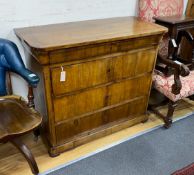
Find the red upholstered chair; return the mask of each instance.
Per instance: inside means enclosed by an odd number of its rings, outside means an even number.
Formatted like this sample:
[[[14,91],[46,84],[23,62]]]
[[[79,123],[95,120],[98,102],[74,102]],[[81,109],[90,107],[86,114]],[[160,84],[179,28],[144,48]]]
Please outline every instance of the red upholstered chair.
[[[167,16],[182,15],[183,13],[183,0],[139,0],[139,15],[141,19],[148,21],[153,21],[153,17],[162,16]]]
[[[176,42],[178,47],[174,49],[173,60],[169,59],[168,50],[168,46],[171,41],[167,34],[163,39],[160,45],[159,50],[156,68],[154,72],[153,79],[153,87],[158,91],[169,99],[168,107],[168,111],[166,115],[163,115],[155,108],[157,105],[150,107],[153,111],[164,119],[166,129],[170,127],[172,123],[172,118],[175,108],[177,104],[177,101],[185,97],[189,97],[193,96],[194,92],[194,71],[189,70],[187,66],[177,61],[179,54],[179,49],[181,46],[181,41],[184,36],[188,40],[190,44],[193,44],[193,37],[187,31],[182,31],[177,34]],[[153,17],[163,16],[167,16],[182,15],[183,13],[183,0],[139,0],[139,17],[143,20],[150,22],[154,22]],[[160,67],[161,64],[164,68]]]
[[[184,5],[183,0],[139,0],[139,16],[142,20],[152,22],[154,22],[153,17],[163,16],[167,16],[182,15],[183,13],[183,9]],[[169,39],[168,35],[165,35],[163,39],[163,43],[162,41],[160,45],[159,54],[163,57],[167,57],[168,55],[168,49]]]

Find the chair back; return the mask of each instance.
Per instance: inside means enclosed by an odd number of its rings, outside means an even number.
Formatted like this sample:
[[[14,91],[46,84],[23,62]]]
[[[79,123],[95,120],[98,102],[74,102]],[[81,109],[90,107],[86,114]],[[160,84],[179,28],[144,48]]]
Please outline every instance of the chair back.
[[[184,4],[183,0],[139,0],[139,16],[142,20],[150,22],[154,22],[153,17],[162,16],[166,16],[181,15],[183,14],[183,10]],[[163,40],[160,44],[159,49],[159,54],[160,56],[165,58],[168,57],[168,53],[169,37],[167,33],[163,38]]]
[[[153,22],[153,17],[162,16],[168,16],[181,15],[183,14],[183,10],[184,4],[183,0],[139,0],[139,17],[142,19],[146,21]]]

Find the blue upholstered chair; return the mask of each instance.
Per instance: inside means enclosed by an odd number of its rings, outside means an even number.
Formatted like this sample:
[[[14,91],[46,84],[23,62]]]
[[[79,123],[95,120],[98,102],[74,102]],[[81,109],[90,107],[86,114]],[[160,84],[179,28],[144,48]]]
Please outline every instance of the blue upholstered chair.
[[[3,143],[10,142],[19,149],[19,151],[23,154],[31,168],[33,174],[38,174],[39,172],[36,162],[32,154],[26,145],[21,142],[21,136],[31,131],[34,131],[40,126],[42,119],[38,112],[34,110],[34,105],[33,98],[34,100],[33,92],[33,88],[36,87],[39,81],[39,77],[34,73],[27,69],[25,67],[20,54],[16,45],[12,42],[4,39],[0,39],[0,142]],[[14,72],[22,77],[28,82],[29,86],[28,98],[28,102],[25,102],[21,97],[14,95],[10,95],[8,92],[7,79],[10,77],[6,75],[10,72]]]

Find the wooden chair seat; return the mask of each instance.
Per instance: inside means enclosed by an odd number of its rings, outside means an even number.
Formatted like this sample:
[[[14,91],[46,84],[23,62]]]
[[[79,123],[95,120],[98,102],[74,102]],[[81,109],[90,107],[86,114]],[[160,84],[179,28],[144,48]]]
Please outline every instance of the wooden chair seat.
[[[41,118],[37,111],[36,111],[32,108],[28,108],[26,102],[20,98],[12,97],[6,98],[8,97],[1,97],[0,100],[0,140],[6,140],[7,137],[12,137],[16,136],[29,132],[33,130],[40,125],[42,119]]]

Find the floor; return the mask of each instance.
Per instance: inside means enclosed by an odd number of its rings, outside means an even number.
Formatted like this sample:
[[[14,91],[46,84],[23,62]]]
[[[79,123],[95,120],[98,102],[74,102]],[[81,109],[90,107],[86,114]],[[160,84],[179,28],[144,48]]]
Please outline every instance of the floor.
[[[35,156],[37,162],[41,173],[58,166],[84,157],[91,154],[109,147],[113,145],[129,138],[147,131],[156,127],[162,125],[162,120],[155,116],[154,114],[150,113],[148,122],[139,124],[111,135],[94,141],[79,147],[73,150],[66,152],[55,158],[50,158],[47,153],[47,150],[41,139],[38,140],[38,142],[34,142],[31,134],[23,138],[23,141],[28,145]],[[31,175],[31,172],[25,160],[21,154],[11,145],[9,143],[0,145],[0,175]],[[194,102],[188,100],[184,100],[179,104],[175,113],[175,118],[178,119],[190,114],[194,111]],[[166,112],[167,107],[165,106],[160,109],[161,112]]]

